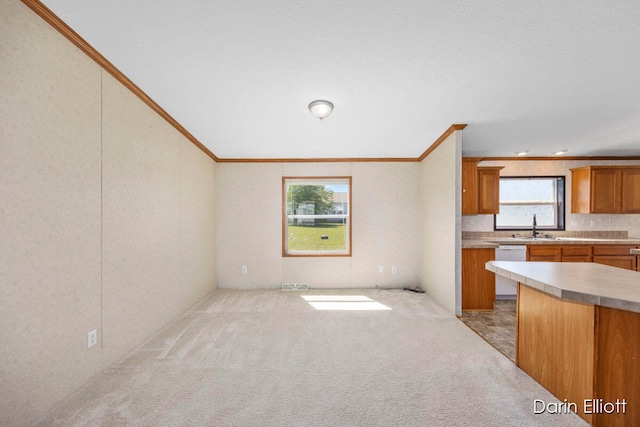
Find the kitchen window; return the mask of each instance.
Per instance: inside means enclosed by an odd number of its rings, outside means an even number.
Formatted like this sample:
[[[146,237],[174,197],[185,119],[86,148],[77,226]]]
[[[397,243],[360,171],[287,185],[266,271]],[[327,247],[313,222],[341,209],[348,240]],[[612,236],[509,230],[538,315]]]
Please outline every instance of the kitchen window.
[[[283,201],[282,252],[283,256],[351,256],[351,177],[283,177],[282,183]]]
[[[565,176],[552,176],[550,177],[500,177],[500,212],[494,216],[494,230],[532,230],[533,216],[536,215],[537,228],[540,232],[565,229]]]

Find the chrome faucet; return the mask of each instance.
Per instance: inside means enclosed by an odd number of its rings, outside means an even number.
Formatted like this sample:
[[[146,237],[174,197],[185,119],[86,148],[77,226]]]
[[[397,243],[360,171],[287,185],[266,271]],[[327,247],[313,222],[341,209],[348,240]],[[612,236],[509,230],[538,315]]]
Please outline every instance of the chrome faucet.
[[[532,237],[535,238],[536,238],[538,233],[537,233],[536,229],[537,225],[536,218],[536,214],[533,214],[533,220],[532,233]]]

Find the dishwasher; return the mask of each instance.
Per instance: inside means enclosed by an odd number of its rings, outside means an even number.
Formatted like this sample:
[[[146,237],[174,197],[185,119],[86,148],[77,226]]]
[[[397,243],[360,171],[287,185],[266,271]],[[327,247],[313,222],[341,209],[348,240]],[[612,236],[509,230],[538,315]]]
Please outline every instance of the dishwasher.
[[[526,245],[499,245],[495,252],[496,261],[526,261]],[[517,282],[511,279],[496,274],[495,281],[496,299],[515,299],[517,292]]]

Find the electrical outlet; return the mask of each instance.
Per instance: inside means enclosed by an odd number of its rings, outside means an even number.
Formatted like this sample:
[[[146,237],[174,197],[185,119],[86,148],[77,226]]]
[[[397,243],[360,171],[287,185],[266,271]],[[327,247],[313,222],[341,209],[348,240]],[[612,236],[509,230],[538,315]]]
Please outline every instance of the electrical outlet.
[[[378,268],[379,273],[383,273],[384,272],[384,268],[383,266],[379,266],[379,270]]]
[[[97,344],[97,330],[95,329],[93,330],[88,332],[87,343],[88,348],[90,348]]]
[[[247,266],[243,265],[242,267],[241,265],[241,273],[243,274],[247,274],[248,271]]]
[[[396,266],[392,266],[391,269],[392,274],[396,274],[397,272],[397,268]]]

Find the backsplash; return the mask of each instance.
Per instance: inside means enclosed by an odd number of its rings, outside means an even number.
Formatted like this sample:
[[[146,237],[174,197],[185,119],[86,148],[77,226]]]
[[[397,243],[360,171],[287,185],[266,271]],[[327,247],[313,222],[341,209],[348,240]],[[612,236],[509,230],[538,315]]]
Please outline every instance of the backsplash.
[[[608,239],[625,239],[629,237],[627,231],[614,230],[608,231],[551,231],[550,234],[555,237],[589,238]],[[462,239],[486,238],[489,237],[493,238],[502,237],[510,237],[514,234],[518,234],[522,236],[528,235],[525,229],[518,231],[462,231]]]

